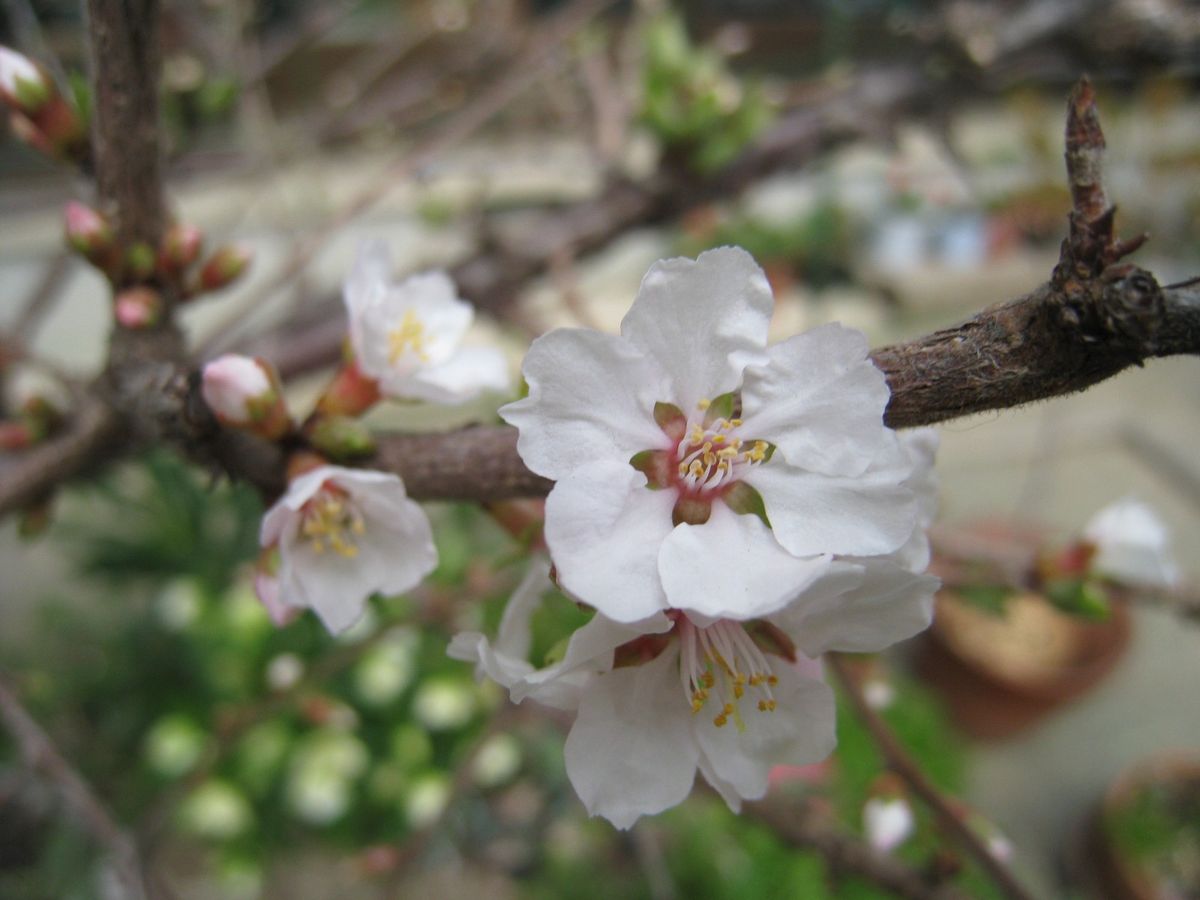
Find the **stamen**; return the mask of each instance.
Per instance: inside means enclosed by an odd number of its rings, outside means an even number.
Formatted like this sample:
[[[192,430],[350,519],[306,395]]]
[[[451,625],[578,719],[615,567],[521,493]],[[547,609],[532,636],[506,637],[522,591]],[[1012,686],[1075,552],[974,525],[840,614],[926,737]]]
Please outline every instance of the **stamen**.
[[[740,703],[749,691],[756,692],[755,708],[761,712],[773,712],[777,706],[770,687],[778,683],[765,656],[739,621],[722,620],[706,627],[698,627],[685,617],[678,619],[678,632],[681,643],[680,660],[680,676],[685,695],[694,713],[699,712],[712,697],[720,704],[720,710],[712,721],[716,727],[722,727],[732,719],[740,731],[747,726],[740,712]]]
[[[322,554],[329,550],[347,558],[354,558],[360,553],[355,538],[366,534],[366,525],[360,513],[341,492],[336,492],[332,489],[322,489],[303,509],[300,532],[315,553]]]
[[[427,337],[424,324],[417,317],[412,309],[405,311],[399,325],[388,332],[389,352],[389,362],[395,366],[410,348],[421,362],[428,362],[430,357],[427,352]]]

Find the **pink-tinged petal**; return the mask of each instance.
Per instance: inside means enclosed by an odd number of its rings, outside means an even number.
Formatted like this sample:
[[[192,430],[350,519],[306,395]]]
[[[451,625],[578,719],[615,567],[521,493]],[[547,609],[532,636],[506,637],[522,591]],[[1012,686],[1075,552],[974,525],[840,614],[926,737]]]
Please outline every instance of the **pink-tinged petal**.
[[[658,813],[683,801],[692,788],[699,751],[691,735],[690,711],[681,692],[676,664],[677,654],[665,652],[647,664],[618,669],[598,677],[582,697],[578,715],[565,744],[566,774],[590,814],[604,816],[617,828],[629,829],[640,816]]]
[[[895,551],[909,539],[916,522],[916,506],[912,491],[899,482],[894,473],[871,470],[855,478],[827,476],[803,471],[774,458],[766,463],[748,470],[743,479],[761,494],[776,540],[786,549],[799,557],[824,553],[855,555],[878,555]]]
[[[499,349],[488,347],[469,347],[460,349],[444,362],[417,369],[407,376],[386,375],[380,383],[384,394],[444,404],[457,404],[471,399],[483,391],[508,392],[512,386],[507,361]]]
[[[558,580],[567,592],[618,622],[633,622],[654,615],[667,605],[658,570],[658,554],[663,541],[673,528],[671,517],[675,496],[672,491],[655,491],[645,487],[645,477],[627,465],[595,465],[555,485],[546,502],[545,539],[556,567]]]
[[[706,708],[695,714],[693,721],[696,738],[714,773],[743,799],[758,799],[766,793],[771,766],[778,764],[803,765],[824,760],[836,746],[834,697],[831,690],[823,682],[803,676],[787,663],[773,661],[773,671],[779,680],[773,691],[777,704],[775,711],[761,711],[747,698],[739,705],[745,728],[738,728],[732,721],[721,727],[715,726]]]
[[[283,627],[287,625],[300,615],[302,611],[301,607],[292,606],[284,602],[281,595],[280,583],[278,578],[265,572],[260,571],[255,573],[253,580],[253,590],[267,612],[271,620],[276,627]]]
[[[869,360],[867,339],[861,332],[835,324],[822,326],[770,347],[766,364],[748,367],[743,388],[743,435],[771,442],[790,464],[823,474],[853,476],[863,473],[875,458],[888,432],[881,419],[891,393],[882,372]]]
[[[701,525],[681,524],[666,537],[659,558],[659,573],[670,606],[700,613],[713,618],[751,619],[763,617],[782,607],[825,572],[830,562],[829,556],[796,557],[784,550],[774,538],[771,530],[757,516],[736,514],[721,502],[713,503],[709,520]]]
[[[816,656],[829,651],[864,653],[878,651],[923,631],[932,621],[934,594],[941,584],[934,576],[915,574],[892,562],[875,560],[858,560],[863,576],[858,584],[844,593],[828,592],[818,598],[803,597],[801,602],[773,617],[773,621],[792,637],[797,647],[808,656]]]
[[[520,430],[518,451],[527,466],[548,478],[563,479],[598,461],[624,463],[641,450],[669,447],[670,441],[653,419],[654,404],[666,397],[667,383],[661,371],[624,338],[578,329],[558,329],[533,341],[522,367],[529,386],[529,397],[500,408],[500,416]]]
[[[696,260],[677,258],[656,262],[646,274],[633,305],[621,323],[621,333],[670,374],[671,394],[656,398],[677,404],[687,413],[703,398],[709,399],[741,387],[743,369],[752,362],[761,361],[774,302],[768,280],[750,254],[738,247],[723,247],[700,254]]]

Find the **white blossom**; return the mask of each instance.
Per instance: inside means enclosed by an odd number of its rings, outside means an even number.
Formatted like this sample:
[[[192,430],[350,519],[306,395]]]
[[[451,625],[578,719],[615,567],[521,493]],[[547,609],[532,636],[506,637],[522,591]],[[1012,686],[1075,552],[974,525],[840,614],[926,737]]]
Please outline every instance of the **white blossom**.
[[[549,586],[547,561],[536,561],[507,606],[494,643],[480,633],[458,634],[450,645],[450,656],[475,663],[477,676],[490,677],[508,689],[514,703],[529,698],[548,706],[577,712],[565,748],[567,774],[588,811],[626,829],[642,815],[657,813],[681,802],[689,793],[698,770],[735,811],[743,800],[764,796],[773,765],[813,763],[826,757],[835,744],[835,704],[814,657],[829,650],[873,652],[928,626],[936,579],[911,572],[894,559],[851,562],[837,560],[799,596],[763,618],[715,619],[674,610],[633,623],[616,622],[599,613],[572,634],[561,659],[540,669],[529,660],[531,617]]]
[[[862,334],[834,323],[767,347],[767,328],[774,303],[765,276],[746,251],[727,246],[697,258],[659,261],[650,269],[617,337],[576,328],[556,330],[534,341],[523,366],[530,396],[501,409],[501,415],[520,430],[518,451],[530,469],[557,482],[547,501],[545,536],[563,588],[615,621],[636,622],[664,610],[686,610],[701,622],[771,615],[827,573],[835,557],[867,558],[900,554],[918,563],[928,547],[916,529],[923,516],[913,490],[929,469],[926,459],[881,422],[890,392]]]
[[[1133,498],[1125,498],[1102,509],[1091,518],[1084,529],[1085,538],[1096,548],[1091,563],[1092,571],[1117,581],[1153,588],[1171,588],[1179,583],[1180,573],[1170,548],[1170,535],[1166,526],[1150,506]]]
[[[868,843],[876,850],[882,853],[889,853],[905,841],[914,832],[915,820],[912,809],[908,802],[901,797],[871,797],[863,806],[863,827]]]
[[[506,361],[497,348],[462,346],[462,341],[475,316],[472,306],[460,299],[450,278],[440,270],[415,275],[392,284],[389,255],[385,244],[374,241],[363,244],[356,263],[344,286],[351,342],[362,373],[379,382],[381,392],[390,398],[420,400],[446,404],[463,403],[485,390],[506,391],[511,386]]]
[[[364,614],[366,599],[375,592],[395,594],[416,586],[436,566],[437,558],[429,522],[420,506],[407,498],[402,481],[393,474],[325,465],[294,478],[284,496],[265,514],[259,540],[264,547],[278,546],[278,605],[312,608],[332,633],[343,632]]]

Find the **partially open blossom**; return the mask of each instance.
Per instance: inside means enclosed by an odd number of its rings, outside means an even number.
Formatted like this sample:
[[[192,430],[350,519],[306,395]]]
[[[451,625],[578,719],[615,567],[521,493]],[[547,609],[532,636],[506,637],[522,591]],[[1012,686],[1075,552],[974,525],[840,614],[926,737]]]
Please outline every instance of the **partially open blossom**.
[[[727,246],[690,259],[664,260],[651,267],[618,336],[577,329],[559,329],[535,340],[523,364],[530,396],[500,409],[502,417],[519,428],[518,452],[530,469],[557,482],[547,501],[545,536],[563,588],[615,620],[633,622],[667,609],[687,610],[709,620],[755,618],[777,611],[826,573],[835,556],[876,557],[901,552],[927,556],[913,485],[930,470],[927,456],[913,453],[881,419],[890,394],[882,372],[870,361],[865,335],[833,323],[767,347],[767,330],[774,302],[764,273],[744,250]]]
[[[442,271],[429,271],[392,284],[389,256],[385,245],[377,241],[364,244],[344,288],[351,342],[361,373],[377,381],[383,394],[394,399],[411,399],[447,404],[465,402],[485,390],[504,391],[511,385],[504,356],[494,347],[462,347],[462,341],[475,316],[471,305],[458,298],[453,281]]]
[[[205,401],[218,420],[225,426],[248,430],[270,440],[276,440],[286,434],[290,426],[290,421],[277,377],[269,363],[263,360],[235,354],[226,354],[206,364],[202,373],[201,391]]]
[[[121,290],[114,299],[114,318],[123,327],[134,330],[152,327],[160,321],[164,308],[163,298],[157,290],[148,286],[138,285]]]
[[[45,73],[27,57],[7,47],[0,46],[0,96],[9,104],[26,115],[34,115],[47,103],[56,92],[53,84]]]
[[[1170,548],[1170,535],[1166,526],[1151,507],[1133,498],[1125,498],[1102,509],[1089,520],[1084,530],[1085,539],[1095,548],[1090,562],[1092,571],[1116,581],[1149,588],[1171,588],[1179,583],[1180,573]]]
[[[829,650],[873,652],[928,626],[936,579],[910,572],[894,559],[832,563],[825,573],[782,608],[760,617],[714,619],[677,610],[655,613],[640,622],[620,623],[599,613],[571,635],[561,659],[539,669],[529,658],[530,620],[548,587],[548,561],[536,562],[506,609],[494,643],[478,632],[456,635],[449,655],[475,663],[477,676],[491,678],[508,689],[514,703],[529,698],[545,705],[578,712],[564,750],[567,774],[588,811],[626,829],[642,815],[657,813],[686,799],[698,770],[732,808],[765,794],[773,765],[803,765],[824,759],[835,746],[834,702],[814,657]]]
[[[259,541],[264,548],[279,548],[278,599],[284,606],[312,608],[331,632],[345,631],[363,615],[367,598],[374,593],[397,594],[416,586],[436,566],[437,556],[428,519],[419,505],[408,499],[402,481],[393,474],[324,465],[294,478],[283,497],[264,515]]]

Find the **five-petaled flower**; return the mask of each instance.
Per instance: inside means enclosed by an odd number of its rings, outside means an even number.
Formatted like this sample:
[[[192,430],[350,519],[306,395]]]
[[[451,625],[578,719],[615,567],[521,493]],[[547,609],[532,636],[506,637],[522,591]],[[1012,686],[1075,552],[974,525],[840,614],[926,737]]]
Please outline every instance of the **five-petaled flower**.
[[[480,633],[457,634],[449,649],[452,657],[475,662],[477,677],[489,677],[508,689],[514,703],[530,698],[545,705],[578,712],[565,748],[567,774],[588,811],[625,829],[643,815],[657,813],[686,799],[698,770],[735,811],[743,799],[761,797],[767,791],[769,770],[777,764],[803,765],[823,759],[834,747],[834,703],[814,658],[827,651],[875,652],[928,626],[937,579],[910,571],[904,552],[886,558],[833,561],[821,577],[782,608],[760,618],[715,620],[676,610],[655,613],[640,622],[618,623],[599,613],[572,635],[561,659],[540,669],[530,661],[530,619],[548,588],[549,562],[537,560],[507,606],[494,644]]]
[[[524,362],[529,397],[501,408],[501,416],[519,428],[518,451],[531,470],[557,481],[547,501],[545,537],[564,589],[617,621],[633,622],[663,610],[685,610],[710,620],[759,618],[779,609],[826,572],[834,556],[870,557],[893,553],[912,538],[919,513],[909,482],[921,469],[881,418],[890,394],[883,375],[869,360],[865,336],[834,323],[767,347],[773,300],[765,275],[745,251],[727,246],[691,259],[664,260],[651,267],[617,337],[587,330],[559,329],[535,340]]]
[[[387,247],[379,241],[365,242],[344,288],[351,342],[361,373],[378,382],[380,391],[387,397],[451,404],[465,402],[485,390],[507,391],[511,384],[504,355],[496,348],[460,346],[474,316],[472,306],[458,298],[453,281],[441,270],[416,274],[394,285],[391,281],[391,267]]]
[[[284,496],[268,511],[262,523],[260,542],[264,548],[278,547],[277,592],[269,609],[277,620],[282,606],[312,608],[331,632],[345,631],[363,614],[367,598],[374,593],[400,593],[417,585],[436,566],[437,556],[428,519],[420,506],[408,498],[402,481],[393,474],[324,465],[294,478]]]

